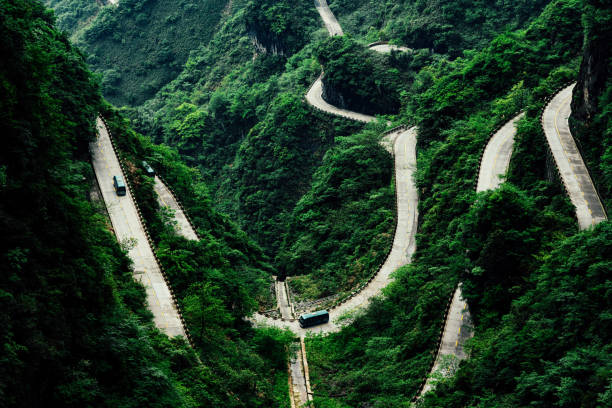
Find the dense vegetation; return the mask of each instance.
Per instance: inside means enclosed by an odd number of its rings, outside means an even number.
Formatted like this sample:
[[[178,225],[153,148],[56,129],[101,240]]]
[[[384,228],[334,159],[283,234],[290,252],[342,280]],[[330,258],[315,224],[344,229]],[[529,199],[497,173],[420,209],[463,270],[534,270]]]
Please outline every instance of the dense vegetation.
[[[406,110],[408,118],[417,118],[419,127],[417,180],[421,193],[421,222],[413,264],[397,271],[397,280],[369,310],[341,333],[309,341],[309,362],[319,406],[406,406],[429,367],[446,300],[460,280],[475,320],[476,335],[471,347],[472,359],[459,369],[458,375],[422,401],[423,406],[582,406],[596,406],[604,401],[608,378],[604,362],[610,351],[605,347],[606,317],[598,312],[608,309],[604,294],[608,284],[602,271],[609,268],[610,251],[606,243],[607,226],[577,236],[573,212],[549,162],[538,118],[542,98],[576,74],[576,58],[583,38],[580,30],[580,1],[553,1],[527,30],[500,35],[489,47],[448,64],[428,67],[418,74]],[[527,118],[520,122],[508,183],[495,192],[474,193],[480,154],[493,127],[509,119],[517,108],[526,108]],[[581,322],[578,328],[563,333],[557,347],[550,347],[551,339],[559,337],[569,314],[572,322]],[[577,248],[576,243],[586,240],[590,243]],[[578,281],[582,275],[588,283]]]
[[[121,7],[104,7],[94,20],[78,37],[78,44],[88,52],[88,63],[99,73],[103,75],[102,87],[105,97],[117,105],[137,105],[152,97],[160,88],[178,75],[191,50],[197,48],[199,44],[206,44],[213,34],[228,1],[222,0],[188,1],[167,2],[156,0],[121,0]]]
[[[604,206],[609,209],[612,204],[612,140],[610,136],[612,132],[612,90],[612,51],[608,45],[612,40],[612,5],[610,1],[586,1],[583,17],[583,24],[585,28],[585,37],[584,56],[572,105],[573,116],[570,123],[577,140],[578,145],[589,168],[590,173],[603,201]]]
[[[88,141],[94,131],[93,120],[100,103],[97,87],[86,69],[81,55],[71,47],[66,37],[53,30],[51,15],[38,3],[22,0],[0,1],[3,60],[0,64],[2,95],[1,201],[2,225],[1,277],[2,361],[0,372],[0,398],[3,406],[12,407],[58,405],[80,407],[86,405],[122,407],[143,405],[156,406],[184,405],[177,374],[193,366],[194,356],[182,341],[169,341],[152,327],[149,313],[144,307],[144,290],[132,279],[129,260],[108,231],[104,220],[87,199],[93,176],[88,160]],[[174,355],[181,355],[186,364],[180,369],[169,363]]]
[[[352,289],[359,282],[368,278],[384,260],[393,238],[395,198],[392,178],[393,174],[392,168],[393,162],[389,154],[380,146],[378,132],[366,131],[353,136],[338,140],[337,145],[327,151],[322,163],[313,176],[312,187],[298,202],[291,217],[292,221],[278,256],[284,273],[288,275],[307,275],[291,281],[292,288],[302,297],[313,299]]]
[[[57,18],[56,24],[58,29],[73,34],[80,32],[98,13],[101,10],[102,2],[85,0],[44,0],[45,5],[53,9]]]
[[[335,36],[320,44],[316,51],[318,61],[324,68],[325,74],[323,78],[325,100],[334,105],[355,111],[373,114],[398,113],[402,100],[411,83],[414,76],[414,72],[423,67],[430,60],[428,50],[423,50],[419,52],[396,52],[385,54],[370,50],[358,43],[348,36]]]
[[[3,125],[7,129],[0,155],[0,208],[3,215],[2,311],[4,351],[0,371],[0,400],[11,406],[39,406],[44,404],[130,406],[287,406],[286,349],[291,336],[275,330],[253,330],[242,318],[254,310],[272,307],[269,275],[293,276],[292,287],[300,298],[314,298],[345,291],[371,275],[392,241],[394,192],[391,159],[378,142],[387,122],[363,125],[311,110],[301,98],[323,67],[328,101],[419,128],[417,183],[420,195],[420,226],[413,263],[396,271],[396,281],[343,331],[306,342],[317,407],[407,406],[429,369],[447,298],[461,280],[474,319],[476,336],[468,346],[471,357],[418,404],[429,407],[610,406],[609,281],[612,233],[608,222],[578,234],[574,215],[548,153],[538,119],[543,99],[569,80],[579,79],[572,125],[605,204],[612,200],[610,0],[410,1],[333,0],[329,2],[348,35],[329,39],[311,3],[294,0],[179,1],[123,0],[119,7],[103,7],[79,0],[50,0],[62,29],[70,31],[89,54],[88,61],[101,76],[102,92],[114,103],[133,106],[120,112],[101,102],[96,83],[66,38],[51,28],[52,16],[31,0],[0,1],[3,56],[0,65]],[[93,177],[86,160],[95,114],[104,113],[128,166],[137,198],[195,340],[196,352],[179,340],[169,340],[153,327],[141,287],[132,280],[128,259],[107,230],[97,204],[86,199]],[[493,129],[520,110],[524,110],[506,183],[494,192],[474,193],[480,155]],[[150,180],[138,165],[145,158],[171,184],[189,212],[203,240],[190,242],[177,235],[168,212],[159,208]],[[417,50],[411,53],[375,54],[364,43],[385,39]]]
[[[3,60],[0,64],[2,123],[0,210],[2,214],[1,310],[3,352],[0,373],[0,398],[2,407],[44,406],[173,407],[220,406],[230,407],[287,406],[286,347],[290,337],[275,330],[253,330],[242,318],[256,306],[256,297],[269,268],[259,249],[229,221],[207,206],[206,191],[193,172],[182,164],[176,153],[164,146],[155,146],[126,127],[125,122],[102,103],[96,82],[84,64],[82,55],[72,48],[65,36],[52,29],[52,15],[35,1],[0,1]],[[133,279],[129,257],[112,236],[99,201],[89,201],[95,180],[89,161],[89,144],[95,133],[94,120],[99,111],[105,112],[132,165],[144,150],[171,179],[176,177],[198,202],[192,209],[203,240],[191,243],[176,236],[167,216],[157,223],[156,232],[160,255],[180,298],[188,324],[194,334],[197,350],[190,349],[183,339],[169,339],[153,326],[142,287]],[[135,170],[136,194],[152,210],[151,182]],[[148,211],[148,219],[158,216],[156,211]]]
[[[414,49],[428,48],[437,53],[447,54],[454,57],[459,56],[467,49],[476,49],[486,46],[488,41],[498,33],[519,28],[541,11],[548,2],[544,0],[515,0],[510,2],[501,0],[490,1],[482,0],[473,1],[459,0],[449,1],[403,0],[391,2],[383,2],[372,0],[330,0],[330,7],[344,28],[345,32],[358,34],[370,42],[383,40],[396,42]]]

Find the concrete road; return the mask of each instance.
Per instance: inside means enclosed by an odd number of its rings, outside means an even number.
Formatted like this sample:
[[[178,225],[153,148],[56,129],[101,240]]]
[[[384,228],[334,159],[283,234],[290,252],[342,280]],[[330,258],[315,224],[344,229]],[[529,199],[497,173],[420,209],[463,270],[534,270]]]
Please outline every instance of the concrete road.
[[[190,240],[198,240],[197,235],[188,220],[169,188],[155,175],[155,180],[154,189],[157,194],[160,206],[172,209],[174,214],[174,219],[176,222],[175,228],[178,234]]]
[[[350,324],[351,318],[339,322],[341,317],[355,312],[366,307],[370,302],[371,298],[380,294],[383,288],[387,286],[392,280],[391,275],[396,269],[408,263],[415,249],[415,238],[418,216],[418,196],[413,177],[416,167],[416,129],[412,128],[408,130],[400,129],[394,144],[396,183],[397,211],[398,223],[391,252],[387,259],[373,280],[360,292],[348,301],[330,311],[330,323],[305,329],[300,328],[296,320],[276,320],[257,314],[251,319],[258,325],[267,325],[290,329],[299,336],[303,336],[309,333],[323,333],[339,331],[343,325]]]
[[[505,124],[490,140],[486,147],[482,158],[478,180],[477,191],[480,192],[497,188],[501,183],[508,169],[513,149],[514,142],[514,138],[516,134],[516,122],[524,116],[523,112]]]
[[[422,395],[431,390],[435,385],[436,380],[432,374],[437,373],[444,377],[453,375],[457,367],[460,360],[467,358],[464,348],[465,341],[473,337],[473,328],[467,304],[461,297],[461,286],[459,286],[454,293],[449,310],[442,337],[433,367],[421,392]]]
[[[555,96],[545,109],[542,118],[542,123],[547,140],[571,201],[574,204],[580,229],[585,229],[607,219],[604,209],[590,176],[569,129],[568,119],[571,113],[571,100],[574,84],[564,89]]]
[[[291,380],[290,397],[293,403],[297,407],[301,407],[308,403],[308,395],[306,383],[306,379],[303,362],[303,357],[301,347],[297,347],[291,350],[289,368]]]
[[[133,262],[134,275],[137,280],[143,284],[146,290],[148,308],[153,312],[155,325],[169,336],[185,336],[185,332],[168,288],[164,280],[159,266],[156,261],[138,216],[136,208],[129,189],[126,196],[120,197],[116,195],[113,184],[113,175],[119,175],[123,176],[118,159],[113,151],[109,135],[102,121],[98,118],[97,122],[98,132],[98,139],[90,144],[93,166],[111,221],[117,240],[130,248],[128,253]]]
[[[463,348],[466,340],[473,337],[473,329],[467,304],[462,298],[461,285],[459,285],[453,296],[445,324],[442,338],[434,364],[424,387],[421,391],[421,395],[431,390],[435,385],[434,372],[443,376],[453,375],[459,361],[468,357]],[[516,134],[516,122],[525,115],[521,113],[505,124],[489,141],[484,152],[481,163],[477,186],[477,191],[480,192],[497,188],[503,181],[503,177],[507,172],[514,145],[514,138]]]
[[[323,100],[322,91],[323,93],[322,74],[311,87],[306,95],[307,102],[316,108],[328,113],[334,115],[366,123],[375,120],[375,117],[368,115],[336,107]]]
[[[382,53],[390,53],[393,51],[406,52],[411,51],[413,50],[407,47],[388,44],[378,44],[368,47],[372,50]]]
[[[326,0],[314,0],[315,6],[321,17],[330,36],[342,36],[343,32],[341,27],[334,15],[329,8]]]
[[[288,289],[286,281],[281,282],[277,280],[275,282],[275,289],[277,300],[277,306],[279,309],[281,314],[281,318],[286,319],[291,319],[294,317],[289,297]]]

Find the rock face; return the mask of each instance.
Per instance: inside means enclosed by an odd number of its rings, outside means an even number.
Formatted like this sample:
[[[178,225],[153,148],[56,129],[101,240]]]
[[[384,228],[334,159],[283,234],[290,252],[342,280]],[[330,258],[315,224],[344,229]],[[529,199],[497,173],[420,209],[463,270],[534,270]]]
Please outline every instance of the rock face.
[[[330,104],[340,108],[345,109],[349,108],[346,103],[345,97],[338,91],[332,86],[326,80],[325,76],[323,76],[322,81],[323,86],[322,89],[323,90],[322,95],[324,100]]]
[[[571,108],[573,117],[579,121],[588,124],[599,110],[598,99],[606,88],[606,82],[610,75],[612,51],[612,12],[604,8],[593,0],[589,0],[585,14],[585,45],[583,58],[580,69],[577,85],[574,91]]]
[[[249,37],[251,40],[258,53],[262,54],[269,53],[276,55],[285,55],[285,45],[274,35],[268,34],[260,30],[253,26],[254,27],[250,27],[249,33]]]

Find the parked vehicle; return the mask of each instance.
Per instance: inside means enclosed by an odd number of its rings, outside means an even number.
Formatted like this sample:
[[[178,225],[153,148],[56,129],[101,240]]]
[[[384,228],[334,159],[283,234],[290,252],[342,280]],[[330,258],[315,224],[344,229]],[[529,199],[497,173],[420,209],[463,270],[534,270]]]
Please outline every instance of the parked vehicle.
[[[113,176],[113,182],[116,193],[119,196],[125,196],[126,194],[126,187],[122,177],[120,176]]]
[[[317,311],[312,313],[306,314],[301,315],[298,320],[300,325],[300,327],[304,328],[326,323],[329,321],[329,314],[327,310]]]
[[[153,168],[145,161],[142,161],[142,165],[147,175],[153,177],[151,176],[155,176],[155,172]]]

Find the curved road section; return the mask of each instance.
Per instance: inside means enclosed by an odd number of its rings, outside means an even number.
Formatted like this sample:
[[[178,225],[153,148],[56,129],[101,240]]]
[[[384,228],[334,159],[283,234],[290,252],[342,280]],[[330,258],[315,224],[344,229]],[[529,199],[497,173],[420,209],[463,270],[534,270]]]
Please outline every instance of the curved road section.
[[[173,217],[176,223],[175,229],[178,234],[189,240],[198,240],[198,237],[191,225],[185,214],[182,210],[172,193],[159,177],[155,176],[154,183],[154,189],[158,197],[158,201],[161,206],[173,210]]]
[[[490,140],[486,147],[482,158],[481,163],[477,186],[477,192],[480,192],[497,188],[503,182],[503,178],[508,170],[516,133],[516,124],[525,114],[521,113],[505,124]]]
[[[339,108],[330,104],[324,100],[322,94],[323,92],[322,75],[320,75],[310,88],[306,95],[307,102],[316,108],[330,114],[358,121],[367,123],[375,120],[375,117],[368,115]]]
[[[130,248],[128,254],[133,261],[134,277],[145,286],[148,306],[154,317],[155,326],[171,337],[176,336],[186,337],[178,312],[146,236],[129,189],[126,196],[120,197],[116,195],[113,184],[113,175],[123,176],[121,168],[112,146],[109,134],[102,121],[97,119],[98,139],[90,144],[93,166],[114,231],[118,241]]]
[[[391,44],[378,44],[374,45],[371,45],[369,48],[372,50],[382,53],[390,53],[393,51],[404,52],[408,52],[413,50],[411,49],[403,46],[399,46]]]
[[[575,83],[559,92],[551,101],[544,110],[542,118],[542,125],[548,142],[562,179],[571,201],[575,207],[580,229],[585,229],[607,219],[606,213],[586,167],[569,129],[568,119],[571,113],[571,104],[572,93]]]
[[[416,129],[412,128],[408,130],[398,129],[394,145],[397,210],[397,227],[391,252],[376,276],[364,289],[349,300],[330,311],[330,323],[305,329],[300,328],[297,321],[277,320],[257,314],[253,317],[256,323],[290,329],[301,336],[309,332],[322,333],[339,331],[344,324],[349,324],[351,319],[340,319],[368,305],[372,297],[380,294],[382,289],[392,281],[391,273],[398,268],[408,264],[415,249],[415,236],[417,228],[418,214],[418,196],[413,177],[416,166]]]

